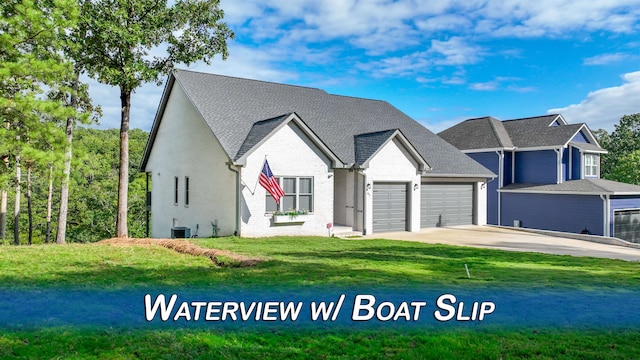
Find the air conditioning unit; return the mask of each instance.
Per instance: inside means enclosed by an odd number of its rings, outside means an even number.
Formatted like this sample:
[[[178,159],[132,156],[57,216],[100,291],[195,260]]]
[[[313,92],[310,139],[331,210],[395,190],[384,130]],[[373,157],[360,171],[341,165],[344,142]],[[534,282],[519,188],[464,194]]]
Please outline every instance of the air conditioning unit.
[[[521,227],[521,220],[514,220],[513,225],[513,227],[517,227],[517,228]]]
[[[171,238],[190,238],[191,236],[190,232],[190,228],[186,227],[178,226],[180,227],[175,227],[171,228]]]

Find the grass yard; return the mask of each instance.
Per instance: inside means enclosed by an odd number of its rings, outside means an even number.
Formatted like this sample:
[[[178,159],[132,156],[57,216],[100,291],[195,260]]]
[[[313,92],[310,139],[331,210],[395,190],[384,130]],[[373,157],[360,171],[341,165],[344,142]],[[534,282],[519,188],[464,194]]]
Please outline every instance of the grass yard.
[[[261,239],[226,238],[193,240],[200,246],[232,251],[239,254],[261,258],[266,260],[253,268],[216,267],[209,258],[191,256],[154,246],[119,246],[100,244],[70,245],[0,246],[0,291],[28,292],[41,289],[107,290],[153,288],[261,289],[365,289],[374,288],[405,289],[428,287],[479,289],[519,289],[533,294],[554,289],[607,292],[640,290],[640,264],[608,259],[582,258],[381,240],[347,240],[312,237],[277,237]],[[173,329],[66,326],[42,327],[9,327],[0,331],[0,358],[142,359],[211,359],[307,358],[311,359],[392,358],[414,359],[429,358],[485,358],[489,359],[528,358],[542,359],[576,358],[631,359],[640,357],[640,328],[595,329],[587,327],[543,328],[515,325],[510,327],[418,328],[346,328],[325,326],[289,329],[285,327],[260,329],[177,328]],[[471,278],[467,278],[465,263],[469,267]]]

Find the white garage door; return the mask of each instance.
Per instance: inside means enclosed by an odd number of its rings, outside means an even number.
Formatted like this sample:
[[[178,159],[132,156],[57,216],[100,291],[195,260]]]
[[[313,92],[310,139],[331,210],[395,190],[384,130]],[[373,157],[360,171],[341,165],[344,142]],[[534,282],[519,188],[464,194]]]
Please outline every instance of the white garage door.
[[[625,240],[636,243],[640,243],[640,209],[630,210],[614,211],[614,232],[613,236]]]
[[[455,184],[445,183],[441,184],[423,183],[421,190],[421,228],[463,225],[473,224],[473,184]]]
[[[405,231],[407,228],[407,183],[381,183],[375,182],[373,188],[373,232],[398,231]]]

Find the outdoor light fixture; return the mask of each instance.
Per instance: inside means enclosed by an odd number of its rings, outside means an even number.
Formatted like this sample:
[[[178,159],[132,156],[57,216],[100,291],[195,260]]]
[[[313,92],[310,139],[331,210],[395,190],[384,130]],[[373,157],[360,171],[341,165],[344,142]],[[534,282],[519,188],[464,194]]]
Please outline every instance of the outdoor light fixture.
[[[370,184],[372,183],[368,183],[366,186],[366,190],[368,191],[371,190],[372,185]]]
[[[419,186],[418,186],[417,182],[415,185],[414,183],[413,190],[416,191],[417,190]]]

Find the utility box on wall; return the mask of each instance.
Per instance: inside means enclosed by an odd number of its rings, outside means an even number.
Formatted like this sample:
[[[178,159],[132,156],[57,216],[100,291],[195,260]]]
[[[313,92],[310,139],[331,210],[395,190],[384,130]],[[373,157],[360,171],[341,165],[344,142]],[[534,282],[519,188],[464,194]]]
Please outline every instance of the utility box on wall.
[[[171,238],[190,238],[191,236],[190,232],[190,228],[186,227],[180,227],[173,227],[171,230]]]

